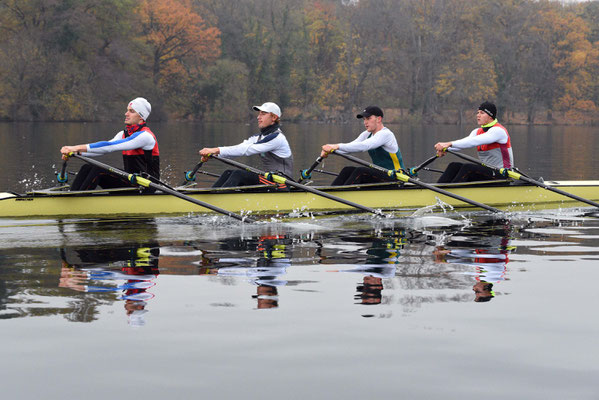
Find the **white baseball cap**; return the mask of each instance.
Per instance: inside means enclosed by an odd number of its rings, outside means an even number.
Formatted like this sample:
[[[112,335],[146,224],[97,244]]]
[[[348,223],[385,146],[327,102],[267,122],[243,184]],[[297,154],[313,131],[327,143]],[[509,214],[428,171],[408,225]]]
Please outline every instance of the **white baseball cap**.
[[[281,111],[278,105],[272,102],[267,102],[259,106],[253,106],[253,110],[256,111],[262,111],[272,113],[276,115],[280,118],[281,116]]]
[[[149,117],[151,110],[151,104],[144,98],[139,97],[132,100],[129,104],[129,106],[139,114],[144,121]]]

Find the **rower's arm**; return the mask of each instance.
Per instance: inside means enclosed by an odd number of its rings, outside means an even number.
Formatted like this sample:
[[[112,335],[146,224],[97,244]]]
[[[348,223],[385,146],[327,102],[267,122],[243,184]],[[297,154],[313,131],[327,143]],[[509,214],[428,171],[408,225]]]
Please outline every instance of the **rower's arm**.
[[[486,132],[479,135],[474,134],[464,138],[452,142],[452,148],[458,150],[470,148],[486,144],[496,143],[500,143],[502,144],[506,143],[508,139],[507,135],[503,129],[495,127],[492,127]]]
[[[149,132],[143,131],[138,131],[125,138],[122,138],[122,133],[118,133],[112,140],[92,143],[87,145],[86,151],[87,155],[97,155],[104,154],[116,151],[122,151],[138,149],[149,150],[153,149],[156,143],[154,137]]]
[[[352,142],[348,143],[339,143],[339,151],[346,153],[361,152],[370,150],[385,146],[394,141],[393,139],[394,137],[392,132],[388,130],[382,130],[377,132],[368,138],[369,132],[363,133],[357,139]]]

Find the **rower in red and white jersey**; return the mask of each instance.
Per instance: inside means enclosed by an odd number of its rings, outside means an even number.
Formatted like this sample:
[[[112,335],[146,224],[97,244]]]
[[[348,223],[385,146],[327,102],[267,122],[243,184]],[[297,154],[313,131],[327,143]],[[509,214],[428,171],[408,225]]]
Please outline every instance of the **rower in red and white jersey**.
[[[467,137],[449,142],[439,142],[434,146],[439,156],[445,155],[445,149],[455,150],[457,151],[469,148],[476,147],[480,161],[490,167],[505,168],[514,168],[514,160],[510,137],[506,128],[497,121],[497,108],[493,103],[485,102],[479,106],[476,117],[480,127],[473,130]],[[499,178],[492,169],[480,165],[469,163],[451,162],[437,182],[443,183],[456,182],[467,182],[494,179]]]

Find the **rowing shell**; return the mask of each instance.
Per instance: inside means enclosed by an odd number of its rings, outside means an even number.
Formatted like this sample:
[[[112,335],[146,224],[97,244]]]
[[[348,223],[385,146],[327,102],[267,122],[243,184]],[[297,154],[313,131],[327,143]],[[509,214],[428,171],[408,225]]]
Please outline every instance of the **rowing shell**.
[[[22,195],[10,192],[0,192],[0,218],[23,217],[97,217],[120,216],[153,216],[213,212],[205,208],[163,193],[142,194],[135,188],[116,189],[76,192],[56,190],[33,191]],[[181,189],[182,192],[199,200],[238,213],[267,214],[287,214],[295,212],[321,213],[355,211],[352,207],[307,192],[279,190],[262,185],[241,188],[197,189]],[[456,194],[504,210],[513,211],[587,206],[574,200],[535,186],[503,181],[487,181],[455,184],[443,184],[437,186]],[[368,184],[343,187],[317,187],[318,189],[350,201],[377,209],[407,211],[437,204],[441,202],[457,209],[479,210],[455,199],[409,184],[401,186],[396,183],[383,184]],[[599,181],[545,181],[549,185],[590,200],[599,201]]]

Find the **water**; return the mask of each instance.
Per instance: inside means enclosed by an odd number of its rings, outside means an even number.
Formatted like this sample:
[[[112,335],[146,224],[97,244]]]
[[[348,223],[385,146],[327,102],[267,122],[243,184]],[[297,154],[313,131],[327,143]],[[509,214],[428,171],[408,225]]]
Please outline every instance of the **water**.
[[[63,145],[85,143],[112,138],[116,132],[122,129],[122,125],[117,123],[0,123],[0,146],[3,156],[0,189],[19,192],[57,185],[54,174],[60,170],[62,163],[59,151]],[[599,127],[544,127],[508,126],[512,140],[516,165],[523,171],[534,177],[542,176],[553,180],[568,179],[595,179],[594,173],[599,167],[599,157],[595,156],[594,149],[599,148]],[[192,169],[199,161],[198,150],[204,147],[237,144],[256,131],[254,121],[250,125],[228,123],[216,124],[182,123],[162,123],[150,124],[160,143],[162,177],[167,182],[177,186],[184,178],[184,171]],[[293,150],[296,170],[308,168],[319,155],[321,144],[352,140],[364,129],[360,122],[346,125],[284,124],[283,128]],[[404,126],[389,124],[389,128],[395,132],[398,138],[406,166],[416,166],[434,154],[433,147],[436,142],[463,137],[470,133],[471,125],[460,128],[452,125]],[[331,156],[324,163],[322,169],[337,173],[348,162],[340,157]],[[428,167],[442,170],[451,161],[462,161],[454,156],[447,156]],[[219,173],[228,167],[213,160],[201,168],[211,172]],[[116,166],[122,166],[119,154],[111,154],[101,158],[103,162]],[[421,171],[420,178],[426,182],[436,181],[439,175],[433,172]],[[315,173],[313,177],[316,183],[329,184],[334,177]],[[205,175],[198,175],[199,185],[210,185],[216,179]],[[71,176],[78,171],[81,161],[70,160],[68,166]],[[255,165],[255,159],[241,157],[240,161]]]
[[[203,397],[208,398],[464,398],[597,399],[596,361],[599,327],[595,313],[599,297],[593,283],[599,278],[599,220],[589,207],[495,216],[484,213],[423,213],[415,217],[382,219],[368,215],[278,220],[248,225],[220,216],[204,216],[117,220],[1,220],[0,225],[0,354],[3,364],[0,380],[5,398],[32,399],[135,397],[150,399]],[[53,177],[46,169],[59,158],[46,153],[50,150],[115,127],[91,124],[0,125],[0,140],[6,153],[2,187],[17,190],[26,186],[51,184]],[[520,168],[556,179],[594,179],[596,138],[583,129],[512,129]],[[187,149],[214,144],[211,137],[196,137],[198,130],[232,142],[247,127],[231,125],[216,127],[176,124],[160,126],[161,151],[174,180],[197,161]],[[430,127],[402,132],[402,148],[409,166],[428,158],[436,138],[460,136],[456,127]],[[298,165],[308,166],[318,154],[315,140],[300,141],[301,134],[334,140],[345,136],[348,127],[289,126],[296,144],[306,146],[306,156],[295,158]],[[38,173],[34,181],[14,185],[14,180],[29,175],[22,170]],[[547,158],[533,158],[541,146],[547,150]],[[331,158],[325,167],[334,171],[338,166]],[[571,141],[560,138],[567,131]]]

